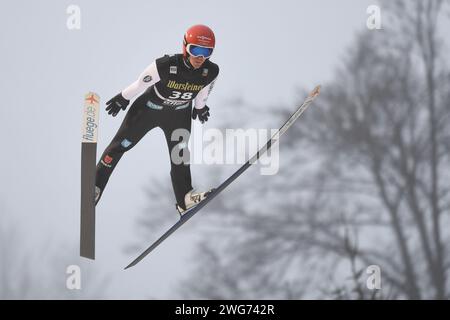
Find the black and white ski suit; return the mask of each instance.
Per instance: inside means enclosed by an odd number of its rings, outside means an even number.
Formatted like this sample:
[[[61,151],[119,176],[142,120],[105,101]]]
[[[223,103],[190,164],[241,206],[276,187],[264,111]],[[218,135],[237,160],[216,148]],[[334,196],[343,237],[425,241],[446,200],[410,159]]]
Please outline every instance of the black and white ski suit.
[[[160,127],[164,133],[170,154],[174,148],[179,148],[179,154],[185,159],[189,159],[189,151],[186,143],[180,143],[182,138],[173,142],[172,133],[177,129],[183,129],[190,133],[191,129],[191,121],[192,107],[199,109],[205,107],[209,95],[219,73],[219,66],[207,59],[199,69],[193,69],[181,54],[170,55],[166,55],[156,60],[148,66],[135,82],[120,93],[125,99],[130,100],[142,93],[131,105],[118,131],[105,151],[97,165],[96,178],[96,185],[103,191],[114,169],[125,152],[133,148],[147,132],[156,127]],[[170,173],[176,200],[179,206],[184,207],[184,195],[192,189],[191,175],[189,163],[173,161],[171,156],[171,169]]]

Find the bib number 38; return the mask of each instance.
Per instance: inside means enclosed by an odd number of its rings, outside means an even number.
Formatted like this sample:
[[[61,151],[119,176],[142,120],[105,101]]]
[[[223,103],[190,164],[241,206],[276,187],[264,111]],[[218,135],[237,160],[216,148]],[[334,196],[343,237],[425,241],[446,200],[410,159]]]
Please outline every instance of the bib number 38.
[[[172,95],[167,98],[172,99],[180,99],[187,100],[192,99],[193,92],[187,92],[183,93],[178,91],[172,91]]]

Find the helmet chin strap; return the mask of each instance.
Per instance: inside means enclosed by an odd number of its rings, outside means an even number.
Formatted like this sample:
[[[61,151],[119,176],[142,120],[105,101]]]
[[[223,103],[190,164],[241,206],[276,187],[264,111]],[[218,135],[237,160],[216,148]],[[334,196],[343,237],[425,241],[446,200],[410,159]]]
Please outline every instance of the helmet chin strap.
[[[195,70],[194,66],[190,63],[190,58],[189,60],[190,55],[188,54],[187,53],[185,57],[183,57],[183,59],[184,63],[188,69],[193,70]]]

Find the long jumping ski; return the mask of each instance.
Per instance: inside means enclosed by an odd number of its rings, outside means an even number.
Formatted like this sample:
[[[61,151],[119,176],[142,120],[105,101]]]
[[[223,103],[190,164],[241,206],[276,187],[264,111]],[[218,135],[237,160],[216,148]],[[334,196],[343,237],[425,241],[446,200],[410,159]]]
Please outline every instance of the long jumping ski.
[[[191,218],[200,210],[210,202],[254,163],[275,143],[279,140],[280,136],[285,133],[300,116],[309,106],[320,93],[320,86],[317,86],[309,95],[303,103],[291,116],[286,122],[256,154],[232,175],[214,190],[212,192],[209,196],[194,207],[185,212],[177,223],[172,226],[169,230],[127,266],[124,268],[127,269],[134,266],[147,256],[151,252],[173,233]]]
[[[81,154],[81,196],[80,229],[80,256],[94,260],[95,258],[95,205],[94,201],[95,193],[96,150],[97,148],[97,138],[99,118],[99,97],[96,93],[90,92],[85,95],[83,111],[82,141]]]

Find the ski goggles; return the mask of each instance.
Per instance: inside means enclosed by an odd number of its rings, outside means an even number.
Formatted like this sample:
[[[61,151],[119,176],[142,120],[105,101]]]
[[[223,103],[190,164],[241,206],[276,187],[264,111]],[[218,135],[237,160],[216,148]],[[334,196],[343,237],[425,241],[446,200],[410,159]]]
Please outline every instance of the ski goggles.
[[[192,56],[196,57],[203,56],[204,58],[208,58],[212,55],[213,51],[213,48],[204,47],[192,44],[188,44],[186,48],[188,53]]]

